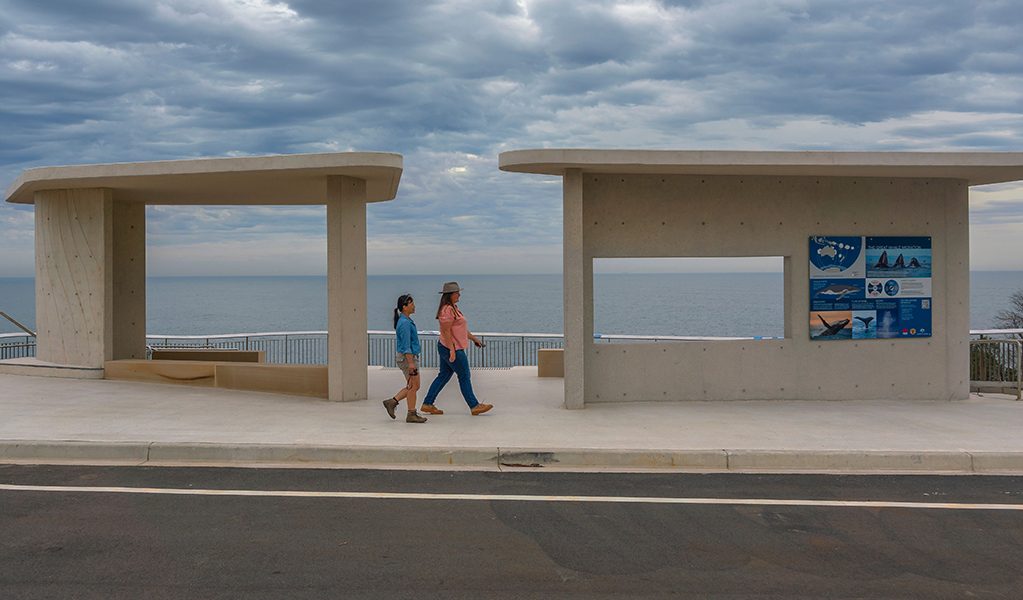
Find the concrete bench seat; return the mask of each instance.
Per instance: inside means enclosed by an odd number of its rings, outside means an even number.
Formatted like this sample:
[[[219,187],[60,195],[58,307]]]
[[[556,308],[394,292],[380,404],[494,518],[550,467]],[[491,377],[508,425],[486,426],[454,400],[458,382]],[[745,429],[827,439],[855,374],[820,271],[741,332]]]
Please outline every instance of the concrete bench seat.
[[[251,351],[228,348],[164,348],[152,350],[152,360],[178,360],[231,362],[266,363],[265,351]]]
[[[200,360],[152,360],[126,359],[105,362],[105,378],[109,380],[134,381],[242,390],[324,398],[328,398],[328,365],[248,363]]]

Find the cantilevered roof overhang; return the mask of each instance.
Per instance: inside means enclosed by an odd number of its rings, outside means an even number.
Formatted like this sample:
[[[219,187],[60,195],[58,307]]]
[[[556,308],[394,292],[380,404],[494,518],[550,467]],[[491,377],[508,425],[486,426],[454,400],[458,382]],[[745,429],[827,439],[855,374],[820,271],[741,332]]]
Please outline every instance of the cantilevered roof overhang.
[[[566,169],[580,169],[586,173],[728,175],[932,178],[965,180],[971,186],[1023,180],[1023,152],[920,152],[724,151],[620,150],[590,149],[526,149],[500,153],[498,166],[502,171],[554,175],[564,175]]]
[[[14,203],[33,204],[35,192],[43,190],[86,188],[111,188],[115,200],[138,202],[150,205],[307,205],[324,204],[326,200],[324,181],[327,176],[345,176],[367,180],[367,202],[387,201],[395,198],[403,166],[401,154],[378,152],[330,153],[180,160],[71,166],[41,167],[26,170],[6,191],[6,201]]]

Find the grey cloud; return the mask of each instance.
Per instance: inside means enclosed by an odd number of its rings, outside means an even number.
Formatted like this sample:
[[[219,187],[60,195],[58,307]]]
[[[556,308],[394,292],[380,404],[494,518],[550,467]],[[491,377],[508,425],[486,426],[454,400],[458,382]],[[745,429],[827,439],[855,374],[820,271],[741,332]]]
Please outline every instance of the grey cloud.
[[[495,155],[506,148],[567,145],[647,147],[752,146],[835,149],[836,139],[780,138],[773,133],[796,119],[862,126],[934,113],[993,115],[952,125],[935,125],[939,118],[923,118],[887,131],[886,140],[862,141],[863,149],[931,148],[1019,149],[1023,72],[1018,47],[1023,25],[1018,2],[823,0],[800,2],[710,2],[673,0],[635,6],[625,17],[614,2],[529,1],[528,12],[511,0],[482,0],[471,7],[442,0],[359,2],[290,1],[293,18],[240,13],[244,5],[212,0],[167,0],[161,3],[107,0],[0,0],[0,128],[0,175],[11,182],[23,168],[41,165],[337,150],[384,150],[404,153],[406,168],[398,200],[369,208],[371,236],[406,227],[439,244],[456,232],[469,243],[556,244],[560,237],[560,189],[535,178],[497,172]],[[261,214],[238,209],[218,224],[191,213],[153,213],[151,231],[169,245],[176,235],[262,235]],[[284,212],[275,216],[283,232],[321,231],[317,216]],[[702,123],[742,121],[753,138],[699,129]],[[447,172],[468,154],[466,172]]]
[[[1023,202],[1016,202],[1000,201],[998,202],[991,202],[981,207],[971,207],[970,212],[971,224],[979,225],[990,224],[1023,224]]]
[[[1023,135],[1017,134],[1011,137],[1000,135],[975,134],[955,136],[953,139],[955,146],[965,149],[982,149],[989,150],[994,149],[1006,151],[1018,151],[1023,145]]]
[[[702,7],[704,4],[704,0],[658,0],[665,7],[673,8],[696,9]]]
[[[572,2],[537,2],[530,14],[541,28],[549,53],[565,64],[575,67],[597,64],[612,61],[627,63],[642,53],[644,44],[652,40],[643,39],[641,31],[630,29],[614,18],[609,10],[615,5],[611,2],[576,3]]]

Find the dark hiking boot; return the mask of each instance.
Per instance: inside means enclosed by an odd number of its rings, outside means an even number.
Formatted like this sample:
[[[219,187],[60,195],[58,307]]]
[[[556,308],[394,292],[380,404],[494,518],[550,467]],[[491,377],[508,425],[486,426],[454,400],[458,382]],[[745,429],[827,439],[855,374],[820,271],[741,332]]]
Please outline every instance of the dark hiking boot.
[[[409,423],[424,423],[428,420],[417,413],[419,412],[414,411],[410,411],[407,413],[406,422]]]
[[[399,401],[392,397],[391,399],[384,400],[383,404],[390,418],[396,419],[395,410],[399,403]]]

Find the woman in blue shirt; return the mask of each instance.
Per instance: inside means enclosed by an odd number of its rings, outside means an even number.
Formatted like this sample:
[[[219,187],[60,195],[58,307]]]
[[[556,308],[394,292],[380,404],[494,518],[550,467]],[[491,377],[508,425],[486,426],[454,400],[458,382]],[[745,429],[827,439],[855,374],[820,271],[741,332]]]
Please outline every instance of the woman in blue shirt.
[[[418,355],[422,352],[415,323],[411,320],[410,315],[415,312],[415,304],[411,295],[406,294],[398,297],[396,307],[394,311],[394,323],[397,341],[396,346],[396,363],[406,378],[406,386],[391,398],[383,401],[383,405],[392,419],[396,418],[395,410],[402,399],[407,399],[408,410],[406,419],[407,423],[423,423],[428,420],[417,413],[416,406],[416,396],[420,386]]]

